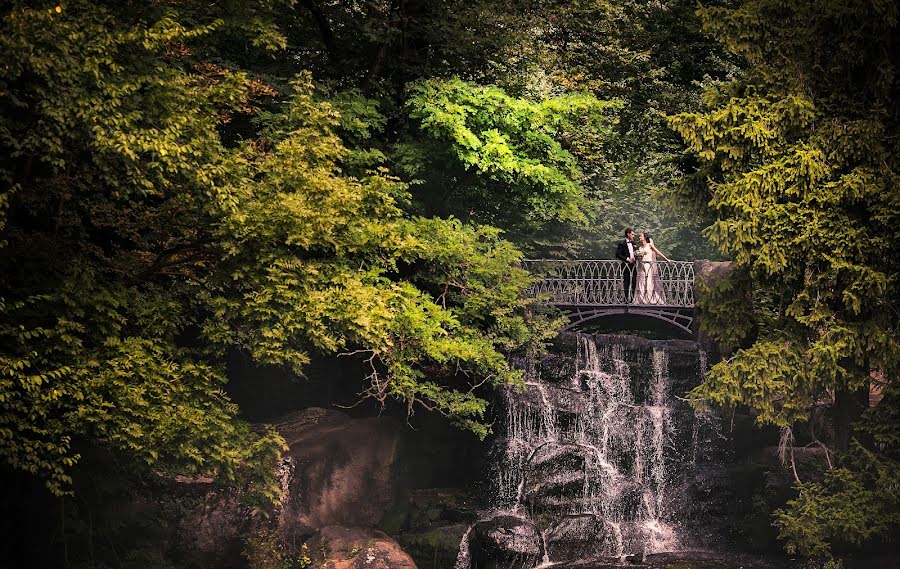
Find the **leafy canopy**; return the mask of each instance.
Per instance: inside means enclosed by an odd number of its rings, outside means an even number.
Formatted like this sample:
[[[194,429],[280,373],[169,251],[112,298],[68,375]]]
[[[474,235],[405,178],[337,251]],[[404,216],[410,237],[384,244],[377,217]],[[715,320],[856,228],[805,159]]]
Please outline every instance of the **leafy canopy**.
[[[398,164],[404,172],[419,179],[423,185],[417,192],[430,210],[443,214],[452,214],[496,225],[518,234],[525,234],[549,222],[583,222],[589,204],[578,156],[602,152],[613,138],[614,112],[622,105],[617,101],[602,101],[587,93],[573,93],[534,101],[510,96],[499,87],[484,87],[457,79],[424,81],[411,86],[406,104],[410,117],[414,122],[412,136],[397,149]]]
[[[690,199],[706,199],[715,219],[706,233],[738,268],[714,298],[727,289],[747,291],[739,296],[751,302],[707,303],[703,308],[713,314],[714,336],[744,345],[731,359],[716,365],[696,395],[723,405],[747,404],[757,411],[759,422],[788,427],[807,418],[813,406],[856,390],[866,394],[871,383],[879,392],[894,390],[900,361],[897,308],[899,264],[889,248],[900,236],[900,195],[897,174],[900,161],[896,137],[900,123],[897,107],[896,5],[843,0],[786,3],[751,0],[736,8],[707,8],[700,11],[707,29],[749,65],[743,76],[708,87],[704,112],[676,114],[668,119],[700,164],[693,180],[683,186]],[[885,534],[897,521],[870,523],[873,518],[838,509],[846,497],[853,497],[856,508],[866,508],[882,498],[858,499],[860,492],[879,492],[873,478],[859,478],[860,461],[849,461],[851,473],[835,470],[822,482],[798,486],[802,496],[778,518],[789,548],[809,554],[823,552],[825,539],[844,531],[856,541],[870,536],[859,527],[869,524],[873,533]],[[896,454],[884,447],[863,461],[868,467],[896,470]],[[745,320],[752,313],[756,326],[736,327],[727,324]],[[831,516],[837,521],[830,527],[814,521]],[[839,449],[848,444],[836,432],[833,443]],[[863,427],[878,417],[869,413],[863,417]]]
[[[0,456],[7,465],[40,476],[54,492],[66,492],[81,447],[97,443],[141,458],[158,473],[215,476],[222,482],[251,484],[264,499],[275,496],[272,463],[283,441],[272,431],[252,431],[223,392],[225,353],[239,349],[260,364],[286,366],[301,374],[311,353],[353,353],[372,364],[362,390],[381,401],[396,399],[443,413],[483,436],[485,404],[472,385],[512,383],[518,378],[502,353],[547,336],[553,328],[544,318],[524,319],[526,272],[515,266],[522,254],[491,227],[410,215],[404,207],[412,201],[407,185],[377,165],[384,155],[362,146],[385,123],[376,106],[355,95],[335,95],[336,106],[318,98],[308,73],[277,89],[252,72],[211,56],[235,38],[257,37],[257,49],[274,51],[282,45],[272,27],[168,5],[71,2],[58,11],[17,5],[4,13],[0,53],[8,63],[0,69],[0,175],[8,184],[2,195],[3,254],[0,258]],[[357,145],[348,150],[338,132]]]

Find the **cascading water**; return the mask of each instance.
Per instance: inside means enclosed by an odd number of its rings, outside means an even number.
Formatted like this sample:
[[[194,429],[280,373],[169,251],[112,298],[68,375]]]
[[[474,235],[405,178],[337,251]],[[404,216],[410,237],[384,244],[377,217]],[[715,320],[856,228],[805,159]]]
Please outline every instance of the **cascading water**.
[[[510,389],[504,393],[506,414],[505,432],[500,441],[502,456],[496,479],[497,490],[491,512],[533,524],[541,543],[542,555],[533,561],[548,566],[553,562],[595,557],[622,558],[677,550],[682,538],[672,495],[683,468],[690,468],[696,459],[700,425],[683,398],[674,393],[669,367],[669,343],[644,341],[640,349],[629,347],[627,341],[578,334],[574,358],[557,357],[555,366],[532,360],[523,361],[526,391]],[[697,384],[707,356],[693,344],[693,377],[687,382]],[[457,564],[457,568],[468,567],[468,548]]]

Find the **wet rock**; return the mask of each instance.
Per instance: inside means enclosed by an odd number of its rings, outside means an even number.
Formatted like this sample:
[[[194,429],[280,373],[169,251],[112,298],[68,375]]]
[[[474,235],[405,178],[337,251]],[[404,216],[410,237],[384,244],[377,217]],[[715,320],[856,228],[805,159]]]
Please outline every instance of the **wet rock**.
[[[623,480],[617,483],[615,487],[609,489],[609,493],[615,493],[615,499],[619,505],[622,518],[631,520],[638,519],[641,515],[643,509],[644,489],[639,482],[626,480]]]
[[[540,523],[553,524],[558,516],[578,509],[583,496],[585,483],[585,449],[575,444],[562,444],[548,443],[536,449],[527,462],[524,469],[525,482],[523,489],[523,497],[533,518]]]
[[[552,353],[548,353],[545,357],[540,360],[537,372],[541,380],[548,383],[559,384],[565,384],[570,383],[571,379],[576,373],[575,363],[574,359],[565,355]]]
[[[541,537],[536,527],[530,520],[512,515],[501,515],[475,523],[469,535],[469,548],[472,569],[529,569],[538,565],[543,556]]]
[[[529,458],[528,463],[528,473],[534,478],[539,478],[544,474],[564,471],[583,470],[585,465],[585,448],[576,444],[547,443],[537,448]]]
[[[528,382],[526,386],[526,393],[521,396],[527,403],[537,408],[548,406],[552,407],[558,414],[581,414],[587,411],[587,402],[584,394],[571,386],[532,383]]]
[[[551,475],[540,477],[535,477],[526,481],[524,496],[529,504],[551,503],[553,498],[559,498],[580,497],[583,493],[585,474],[584,470],[561,470]]]
[[[304,543],[304,547],[310,560],[307,566],[313,569],[417,569],[413,560],[395,541],[381,531],[368,528],[333,526],[327,526],[322,528],[311,538]]]
[[[565,517],[554,527],[545,533],[546,545],[550,559],[577,559],[587,557],[596,553],[598,542],[604,541],[608,529],[602,520],[592,514]],[[610,549],[615,551],[614,544]]]

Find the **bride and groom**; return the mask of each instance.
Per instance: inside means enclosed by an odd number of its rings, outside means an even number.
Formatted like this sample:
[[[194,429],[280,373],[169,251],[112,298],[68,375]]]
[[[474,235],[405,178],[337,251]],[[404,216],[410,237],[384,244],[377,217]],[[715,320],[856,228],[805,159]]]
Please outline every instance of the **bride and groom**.
[[[625,230],[625,239],[617,245],[616,256],[623,263],[623,286],[627,303],[644,304],[665,304],[665,293],[659,272],[659,267],[656,260],[657,255],[668,263],[672,262],[654,245],[651,234],[643,231],[640,235],[641,246],[636,249],[634,241],[634,231],[630,228]]]

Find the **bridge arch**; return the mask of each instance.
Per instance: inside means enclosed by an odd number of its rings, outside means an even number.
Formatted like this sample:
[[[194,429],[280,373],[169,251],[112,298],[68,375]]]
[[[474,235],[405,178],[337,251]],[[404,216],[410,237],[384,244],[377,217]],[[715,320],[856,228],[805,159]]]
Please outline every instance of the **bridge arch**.
[[[626,307],[621,308],[610,307],[596,309],[564,310],[569,318],[569,322],[561,330],[566,331],[581,329],[606,320],[612,320],[627,317],[641,320],[651,319],[665,324],[666,329],[676,330],[685,336],[692,336],[694,332],[693,326],[694,322],[692,312],[681,310],[630,310]],[[646,329],[646,326],[637,326],[630,329]]]

